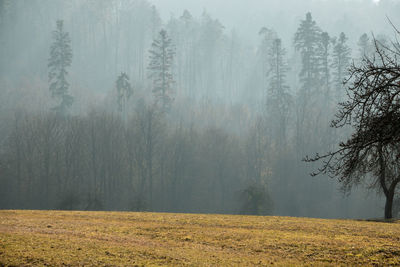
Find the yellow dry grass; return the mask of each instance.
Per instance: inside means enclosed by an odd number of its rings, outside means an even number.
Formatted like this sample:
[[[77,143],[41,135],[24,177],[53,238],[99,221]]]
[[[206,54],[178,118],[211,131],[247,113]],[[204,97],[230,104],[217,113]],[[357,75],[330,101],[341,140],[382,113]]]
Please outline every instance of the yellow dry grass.
[[[0,211],[0,266],[58,266],[62,265],[77,266],[87,265],[92,266],[163,266],[167,265],[218,266],[232,266],[273,265],[282,266],[315,265],[319,266],[340,265],[386,266],[391,265],[400,265],[400,222],[387,223],[347,220],[329,220],[302,218],[180,214],[148,213],[39,211]]]

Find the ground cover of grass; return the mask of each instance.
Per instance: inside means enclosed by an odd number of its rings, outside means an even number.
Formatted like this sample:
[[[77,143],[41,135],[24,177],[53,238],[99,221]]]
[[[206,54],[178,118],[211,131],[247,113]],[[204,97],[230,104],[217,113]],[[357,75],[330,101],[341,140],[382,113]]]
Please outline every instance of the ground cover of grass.
[[[0,266],[80,266],[84,265],[95,266],[156,266],[160,265],[227,266],[271,265],[284,266],[313,265],[323,266],[336,265],[383,265],[400,265],[400,222],[389,223],[346,220],[330,220],[299,218],[215,215],[111,212],[26,211],[0,211]]]

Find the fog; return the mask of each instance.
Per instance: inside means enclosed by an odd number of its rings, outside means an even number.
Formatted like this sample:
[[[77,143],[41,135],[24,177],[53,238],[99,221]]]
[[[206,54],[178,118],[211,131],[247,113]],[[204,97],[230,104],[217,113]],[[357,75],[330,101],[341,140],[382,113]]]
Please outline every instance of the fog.
[[[347,68],[371,51],[373,36],[385,44],[396,38],[391,23],[400,27],[400,0],[342,0],[152,0],[0,0],[0,209],[63,209],[144,211],[301,216],[331,218],[366,218],[381,217],[384,203],[380,192],[363,183],[344,193],[336,178],[324,176],[310,177],[310,173],[319,167],[318,163],[305,163],[303,157],[332,150],[351,133],[351,129],[333,129],[329,127],[337,108],[337,103],[346,99]],[[313,51],[305,49],[309,41]]]

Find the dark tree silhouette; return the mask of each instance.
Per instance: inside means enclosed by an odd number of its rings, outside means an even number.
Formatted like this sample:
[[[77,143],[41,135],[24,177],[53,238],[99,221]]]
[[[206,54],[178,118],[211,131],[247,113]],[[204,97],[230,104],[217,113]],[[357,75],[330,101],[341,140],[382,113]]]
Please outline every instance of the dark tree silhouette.
[[[372,51],[371,51],[373,47],[370,39],[366,33],[365,33],[361,35],[357,44],[358,46],[358,50],[360,58],[362,58],[366,55],[370,55]]]
[[[353,64],[350,69],[350,77],[347,82],[348,86],[347,91],[348,99],[344,102],[339,104],[339,110],[331,125],[334,129],[349,126],[354,130],[351,136],[345,141],[340,143],[337,150],[323,155],[317,155],[313,158],[306,157],[305,161],[312,162],[321,160],[323,163],[321,168],[311,175],[326,174],[338,178],[343,190],[349,192],[353,186],[366,182],[372,187],[383,193],[386,197],[385,212],[385,219],[392,219],[392,207],[397,185],[400,181],[400,148],[399,144],[400,138],[400,47],[398,42],[390,46],[386,46],[375,40],[375,54],[372,58],[365,55],[360,65]]]
[[[322,32],[321,35],[321,44],[320,49],[321,67],[322,83],[324,88],[326,92],[326,98],[329,99],[330,95],[330,80],[331,76],[330,71],[330,51],[332,44],[332,39],[327,32]]]
[[[302,21],[300,25],[295,34],[294,40],[294,44],[297,51],[301,52],[302,62],[302,69],[300,75],[300,80],[302,84],[301,89],[307,98],[312,90],[319,85],[319,74],[320,60],[317,52],[321,43],[321,30],[313,19],[310,12],[306,14],[306,19]]]
[[[121,113],[124,121],[126,121],[127,104],[129,100],[133,93],[132,87],[129,80],[129,76],[125,73],[123,71],[118,77],[116,82],[117,96],[118,106],[119,110]]]
[[[240,192],[240,196],[242,203],[241,212],[239,213],[249,215],[267,215],[271,214],[273,207],[273,203],[265,187],[258,185],[250,185],[244,190]]]
[[[52,108],[59,114],[64,115],[73,102],[73,97],[68,94],[69,84],[67,81],[66,76],[68,75],[67,68],[71,66],[72,60],[72,56],[71,41],[69,35],[69,33],[64,31],[63,22],[62,20],[58,20],[56,30],[52,34],[54,42],[51,46],[50,51],[50,57],[48,62],[49,72],[48,76],[50,85],[49,89],[53,98],[54,98],[61,102],[56,107]]]
[[[351,59],[351,49],[346,43],[348,39],[344,33],[342,32],[337,40],[335,40],[335,44],[333,50],[333,59],[332,66],[334,70],[333,74],[334,76],[334,80],[336,87],[336,95],[338,99],[341,99],[343,92],[342,93],[343,83],[347,70],[350,65]]]
[[[292,98],[289,92],[290,87],[286,85],[286,77],[288,69],[288,66],[285,60],[286,50],[282,46],[281,39],[277,38],[272,41],[272,45],[269,52],[270,65],[270,69],[268,73],[269,79],[269,87],[267,93],[268,96],[267,103],[268,112],[274,124],[275,132],[275,136],[278,141],[278,145],[281,146],[286,143],[287,131],[287,126],[289,117],[290,109],[292,102]]]
[[[311,134],[307,131],[312,128],[312,120],[309,119],[310,116],[315,116],[313,108],[315,105],[311,103],[317,103],[322,90],[321,85],[321,76],[322,62],[320,53],[321,47],[321,36],[322,32],[315,21],[314,21],[310,12],[307,12],[305,20],[302,20],[294,36],[294,43],[295,49],[301,54],[301,70],[299,74],[299,84],[296,109],[297,116],[296,121],[296,143],[297,151],[303,154],[307,146],[307,138]]]
[[[153,82],[153,93],[155,97],[156,103],[164,111],[168,110],[173,100],[172,95],[172,86],[174,82],[172,71],[172,63],[175,53],[172,41],[165,30],[161,30],[158,36],[158,38],[153,41],[151,50],[150,51],[150,61],[148,69],[150,73],[149,75]]]

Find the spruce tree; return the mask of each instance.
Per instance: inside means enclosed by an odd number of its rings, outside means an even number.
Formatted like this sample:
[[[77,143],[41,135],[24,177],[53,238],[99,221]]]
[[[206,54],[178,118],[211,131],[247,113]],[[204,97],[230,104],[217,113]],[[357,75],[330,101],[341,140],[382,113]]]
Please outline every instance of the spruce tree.
[[[330,52],[332,44],[332,40],[328,33],[324,31],[321,35],[320,57],[321,61],[321,74],[322,84],[324,89],[326,93],[326,100],[328,100],[330,96]]]
[[[123,117],[123,118],[125,122],[127,109],[127,104],[129,100],[133,93],[133,91],[131,85],[129,81],[129,77],[126,73],[122,72],[118,77],[116,83],[117,95],[118,107]]]
[[[275,137],[277,138],[279,147],[283,144],[286,139],[286,129],[291,103],[291,96],[289,93],[289,86],[287,86],[285,80],[288,69],[288,66],[284,58],[286,51],[282,46],[281,39],[278,38],[272,41],[272,45],[269,52],[270,68],[268,73],[269,79],[268,97],[267,102],[268,112],[272,120],[276,123],[273,128],[276,129]]]
[[[261,63],[262,79],[262,83],[263,85],[267,83],[266,77],[267,79],[271,70],[271,51],[273,43],[274,40],[278,38],[276,33],[274,30],[266,28],[267,27],[262,27],[259,32],[259,34],[262,38],[262,39],[257,52],[258,56],[261,60],[260,65]]]
[[[371,43],[370,39],[366,33],[362,34],[364,35],[361,35],[357,44],[359,48],[358,47],[359,53],[359,57],[361,60],[364,56],[368,56],[370,55],[373,48],[371,44]]]
[[[193,19],[193,17],[191,13],[187,10],[185,9],[181,17],[180,16],[180,20],[182,20],[185,25],[185,26],[192,23]]]
[[[344,33],[342,32],[339,37],[334,46],[333,53],[333,59],[332,66],[334,70],[333,72],[334,80],[337,90],[336,92],[339,99],[340,97],[343,86],[343,84],[347,70],[350,65],[351,57],[351,50],[346,43],[348,39]]]
[[[295,34],[294,43],[296,50],[301,53],[302,63],[302,68],[300,74],[300,78],[302,85],[301,89],[307,98],[309,97],[311,92],[316,89],[319,85],[319,79],[320,59],[318,55],[318,50],[320,46],[321,40],[321,30],[313,19],[310,12],[306,14],[306,19],[302,21],[296,33]]]
[[[321,102],[320,95],[322,81],[321,76],[321,58],[320,54],[321,48],[321,30],[313,19],[311,13],[306,13],[306,19],[302,21],[296,33],[295,34],[294,43],[296,50],[300,52],[301,56],[301,70],[299,75],[300,81],[300,87],[297,93],[296,114],[296,142],[297,152],[303,151],[313,143],[310,137],[313,132],[312,130],[314,126],[314,118],[318,118],[315,113],[320,111],[315,106],[316,104]]]
[[[153,41],[151,50],[150,51],[150,61],[148,69],[149,69],[149,77],[153,83],[153,92],[155,99],[155,104],[160,108],[162,112],[168,111],[170,107],[173,100],[172,93],[173,95],[173,87],[174,81],[172,71],[172,65],[175,53],[175,50],[172,44],[172,40],[168,36],[166,30],[161,30],[159,33],[158,38]]]
[[[61,19],[56,22],[56,30],[52,32],[52,36],[54,41],[50,48],[50,57],[48,61],[49,74],[48,75],[50,84],[49,89],[52,97],[60,103],[51,109],[57,112],[56,113],[60,115],[64,115],[67,113],[67,109],[72,105],[73,101],[73,97],[68,93],[69,85],[66,78],[68,74],[67,68],[71,66],[72,60],[72,56],[71,41],[69,35],[69,33],[64,31],[63,22]]]
[[[151,25],[152,37],[153,39],[156,38],[157,33],[160,28],[161,28],[161,24],[162,24],[160,16],[158,11],[155,5],[154,4],[151,8]]]

